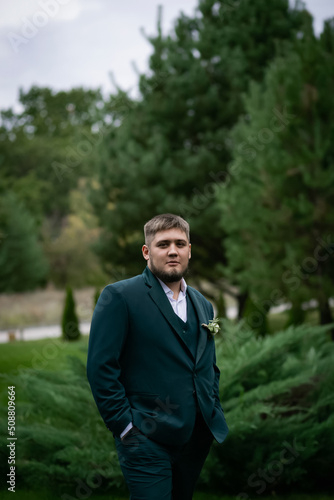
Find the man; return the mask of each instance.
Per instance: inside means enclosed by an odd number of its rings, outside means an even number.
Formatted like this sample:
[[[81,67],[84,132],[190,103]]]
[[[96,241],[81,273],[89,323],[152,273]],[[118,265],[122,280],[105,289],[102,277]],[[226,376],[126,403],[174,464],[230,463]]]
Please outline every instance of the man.
[[[106,286],[97,303],[92,320],[88,351],[87,374],[96,404],[107,427],[113,434],[121,467],[133,500],[190,500],[199,475],[213,440],[222,443],[227,435],[228,429],[219,398],[219,370],[216,364],[215,347],[213,338],[206,326],[213,317],[213,307],[198,291],[187,285],[184,279],[191,254],[191,248],[188,223],[180,217],[172,214],[161,214],[152,219],[144,225],[145,241],[141,251],[148,264],[142,275]]]

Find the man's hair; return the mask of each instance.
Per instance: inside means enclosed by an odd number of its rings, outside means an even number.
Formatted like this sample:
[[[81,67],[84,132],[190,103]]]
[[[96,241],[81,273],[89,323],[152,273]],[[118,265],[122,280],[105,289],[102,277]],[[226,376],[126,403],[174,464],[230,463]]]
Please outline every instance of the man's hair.
[[[161,214],[154,217],[144,225],[145,244],[150,245],[155,236],[157,232],[175,228],[182,230],[186,235],[189,242],[190,240],[190,233],[189,224],[182,217],[169,213]]]

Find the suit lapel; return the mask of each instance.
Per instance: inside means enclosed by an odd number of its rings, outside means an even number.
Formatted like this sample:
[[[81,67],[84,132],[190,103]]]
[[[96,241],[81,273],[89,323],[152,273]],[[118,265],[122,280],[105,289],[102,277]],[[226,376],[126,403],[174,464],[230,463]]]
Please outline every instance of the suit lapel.
[[[148,293],[151,298],[155,303],[165,318],[176,333],[179,337],[192,358],[194,359],[192,354],[183,338],[182,333],[182,328],[181,324],[170,303],[165,293],[160,284],[148,267],[144,270],[143,275],[145,281],[149,288]]]
[[[208,336],[207,331],[202,325],[202,323],[207,323],[207,316],[202,305],[200,301],[197,297],[193,289],[188,286],[187,288],[187,292],[189,295],[189,297],[193,304],[196,310],[199,322],[199,336],[196,355],[196,359],[195,363],[197,364],[204,352],[206,345]]]
[[[148,293],[170,325],[177,334],[191,357],[194,359],[192,354],[184,340],[182,334],[182,326],[177,316],[174,312],[170,303],[165,293],[160,284],[148,267],[147,266],[143,273],[143,277],[149,288]],[[200,301],[192,288],[188,286],[187,288],[187,292],[196,310],[199,321],[199,336],[195,363],[197,364],[201,357],[205,349],[207,340],[207,332],[205,328],[200,325],[203,323],[207,323],[207,316]]]

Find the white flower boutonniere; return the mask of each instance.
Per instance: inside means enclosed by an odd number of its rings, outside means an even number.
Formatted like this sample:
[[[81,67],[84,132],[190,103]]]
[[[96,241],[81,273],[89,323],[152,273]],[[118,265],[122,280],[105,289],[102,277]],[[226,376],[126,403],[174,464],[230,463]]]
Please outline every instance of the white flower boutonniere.
[[[208,325],[204,323],[200,324],[208,330],[209,334],[209,338],[211,338],[215,335],[220,331],[220,327],[218,321],[219,321],[218,318],[213,318],[215,319],[210,320]]]

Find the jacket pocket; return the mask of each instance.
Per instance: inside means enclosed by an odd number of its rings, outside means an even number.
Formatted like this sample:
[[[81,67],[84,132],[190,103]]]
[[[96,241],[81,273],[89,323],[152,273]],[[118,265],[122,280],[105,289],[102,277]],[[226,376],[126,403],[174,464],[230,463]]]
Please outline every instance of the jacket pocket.
[[[140,396],[145,397],[158,398],[159,395],[156,393],[147,392],[143,391],[127,391],[126,394],[128,396]]]
[[[142,392],[129,392],[127,396],[131,406],[136,409],[151,412],[156,412],[159,407],[156,401],[158,398],[158,394],[154,393]]]

